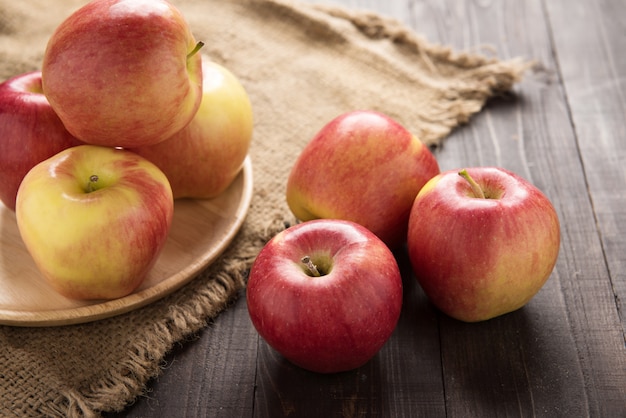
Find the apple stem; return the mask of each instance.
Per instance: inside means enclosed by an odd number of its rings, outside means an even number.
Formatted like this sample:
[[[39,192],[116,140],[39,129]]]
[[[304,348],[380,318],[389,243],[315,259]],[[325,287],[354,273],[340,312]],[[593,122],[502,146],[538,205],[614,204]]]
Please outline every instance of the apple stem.
[[[194,55],[204,46],[204,42],[200,41],[198,41],[193,50],[187,55],[187,59],[188,59]]]
[[[309,270],[314,277],[321,277],[321,275],[319,271],[315,265],[311,260],[309,256],[305,256],[301,258],[301,262],[306,265]]]
[[[462,169],[457,173],[462,177],[469,183],[474,194],[476,198],[478,198],[485,199],[486,197],[482,189],[469,174],[466,169]]]
[[[95,175],[91,175],[87,184],[87,193],[90,193],[96,190],[95,185],[98,182],[99,178],[98,176],[94,174]]]

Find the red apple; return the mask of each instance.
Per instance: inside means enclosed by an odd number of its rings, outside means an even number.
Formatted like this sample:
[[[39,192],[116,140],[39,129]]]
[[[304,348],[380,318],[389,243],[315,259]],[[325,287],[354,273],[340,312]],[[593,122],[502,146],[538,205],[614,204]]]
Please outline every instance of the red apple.
[[[402,306],[402,282],[397,262],[388,247],[370,231],[353,222],[338,220],[315,220],[295,225],[276,235],[259,253],[252,267],[247,288],[247,303],[250,317],[259,334],[272,347],[293,363],[307,370],[323,373],[345,371],[359,367],[371,359],[390,337],[397,323]]]
[[[203,56],[202,60],[203,76],[203,93],[200,107],[190,124],[177,133],[173,137],[155,145],[132,149],[157,165],[169,179],[175,199],[184,197],[197,198],[212,198],[221,194],[232,182],[239,172],[248,153],[253,133],[253,116],[251,104],[246,91],[234,74],[224,67]]]
[[[199,106],[202,89],[201,61],[196,49],[202,44],[196,42],[184,17],[179,10],[165,0],[92,0],[72,14],[60,24],[50,38],[43,59],[43,91],[68,130],[76,137],[90,144],[125,147],[134,147],[157,143],[171,136],[190,122]]]
[[[424,291],[436,307],[449,316],[467,322],[483,321],[514,311],[525,305],[541,288],[549,277],[556,263],[560,245],[560,229],[558,217],[549,199],[537,188],[526,180],[507,170],[491,167],[480,167],[459,171],[447,171],[430,180],[416,197],[410,216],[408,235],[408,253],[416,276]]]
[[[288,179],[286,194],[288,204],[295,217],[304,221],[319,218],[343,219],[359,223],[372,231],[390,247],[395,248],[405,243],[410,209],[418,192],[427,181],[440,172],[437,161],[428,148],[405,128],[386,115],[371,111],[354,111],[340,115],[324,126],[306,146],[294,164]]]
[[[173,214],[173,198],[167,178],[154,164],[134,153],[120,149],[90,145],[81,145],[63,151],[33,167],[24,178],[17,195],[16,214],[18,228],[25,245],[45,279],[61,294],[73,299],[110,299],[126,296],[139,286],[156,261],[169,233]]]
[[[67,131],[41,91],[41,71],[34,71],[13,77],[0,84],[0,199],[9,209],[14,210],[17,191],[23,178],[30,169],[38,163],[65,149],[82,143],[74,137]]]

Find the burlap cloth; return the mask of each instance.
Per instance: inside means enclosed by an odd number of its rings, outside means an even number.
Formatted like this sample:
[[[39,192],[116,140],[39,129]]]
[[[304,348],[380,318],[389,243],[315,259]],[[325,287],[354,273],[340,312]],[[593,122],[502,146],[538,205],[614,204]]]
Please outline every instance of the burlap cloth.
[[[430,44],[397,22],[370,13],[277,0],[174,0],[187,18],[197,38],[207,43],[202,51],[234,72],[248,91],[255,111],[255,132],[250,154],[254,170],[254,195],[248,217],[236,239],[220,259],[184,288],[156,303],[127,314],[88,324],[42,328],[0,327],[0,412],[4,416],[95,416],[101,411],[120,410],[143,391],[148,380],[159,374],[162,359],[172,345],[205,326],[237,296],[245,285],[246,273],[258,250],[272,235],[294,222],[283,198],[286,180],[291,165],[304,145],[327,121],[343,112],[355,109],[375,109],[393,116],[430,145],[438,143],[450,130],[480,110],[488,97],[510,89],[529,65],[522,60],[501,61],[472,53],[459,53]],[[0,81],[17,74],[39,68],[48,37],[65,16],[86,1],[82,0],[2,0],[0,7]]]

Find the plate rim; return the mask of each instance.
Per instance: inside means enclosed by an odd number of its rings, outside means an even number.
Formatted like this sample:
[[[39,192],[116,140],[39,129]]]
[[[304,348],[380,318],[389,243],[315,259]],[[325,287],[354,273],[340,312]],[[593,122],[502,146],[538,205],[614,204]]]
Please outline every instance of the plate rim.
[[[78,307],[37,311],[0,309],[0,325],[27,327],[56,326],[71,325],[91,322],[116,316],[144,307],[172,293],[198,277],[199,273],[208,267],[230,246],[246,219],[253,195],[253,169],[250,155],[246,155],[238,176],[243,176],[242,185],[242,194],[236,209],[233,215],[234,221],[222,239],[223,244],[218,250],[202,256],[190,263],[189,267],[167,277],[152,286],[130,294],[121,298],[98,302]]]

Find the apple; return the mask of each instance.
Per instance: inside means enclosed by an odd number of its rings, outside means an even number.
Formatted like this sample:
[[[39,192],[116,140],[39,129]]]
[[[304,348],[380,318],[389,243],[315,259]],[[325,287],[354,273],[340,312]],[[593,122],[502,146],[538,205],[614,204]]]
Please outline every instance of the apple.
[[[295,162],[288,178],[286,193],[288,206],[297,218],[304,221],[320,218],[343,219],[359,223],[372,231],[392,249],[405,244],[410,210],[417,193],[428,180],[440,172],[438,164],[434,156],[422,142],[401,125],[385,114],[366,110],[346,112],[332,120],[321,129],[305,147]]]
[[[560,245],[560,228],[557,213],[548,198],[534,185],[514,173],[499,167],[477,167],[459,171],[455,170],[446,171],[430,180],[416,197],[410,216],[407,243],[409,257],[416,277],[427,296],[438,309],[449,316],[467,322],[475,322],[487,320],[517,310],[526,304],[542,287],[549,277],[556,263]]]
[[[239,172],[248,153],[253,133],[253,116],[251,104],[246,91],[232,72],[202,55],[203,81],[203,92],[200,106],[195,116],[189,124],[171,138],[154,145],[131,149],[157,165],[168,176],[175,198],[212,198],[221,194],[233,181]]]
[[[329,219],[320,219],[297,224],[275,235],[262,249],[253,263],[248,280],[246,300],[251,321],[261,337],[273,348],[291,362],[307,370],[322,373],[331,373],[355,369],[369,361],[380,349],[391,335],[398,321],[402,304],[402,283],[398,265],[390,249],[373,233],[360,225],[349,221]]]
[[[66,127],[74,136],[89,144],[122,147],[134,147],[157,143],[168,138],[188,124],[195,114],[200,102],[202,90],[202,76],[201,61],[198,50],[203,44],[196,41],[182,13],[165,0],[92,0],[66,18],[51,35],[43,57],[42,72],[44,93]]]
[[[33,71],[12,77],[0,84],[0,199],[10,210],[15,210],[15,201],[18,188],[25,174],[36,164],[67,148],[78,145],[82,143],[67,131],[42,92],[40,71]]]
[[[112,299],[128,295],[139,286],[156,261],[169,233],[173,214],[173,196],[166,176],[153,164],[144,158],[127,150],[91,145],[80,145],[63,151],[33,167],[26,175],[18,191],[16,205],[16,216],[19,232],[27,249],[44,278],[60,294],[73,299]]]

